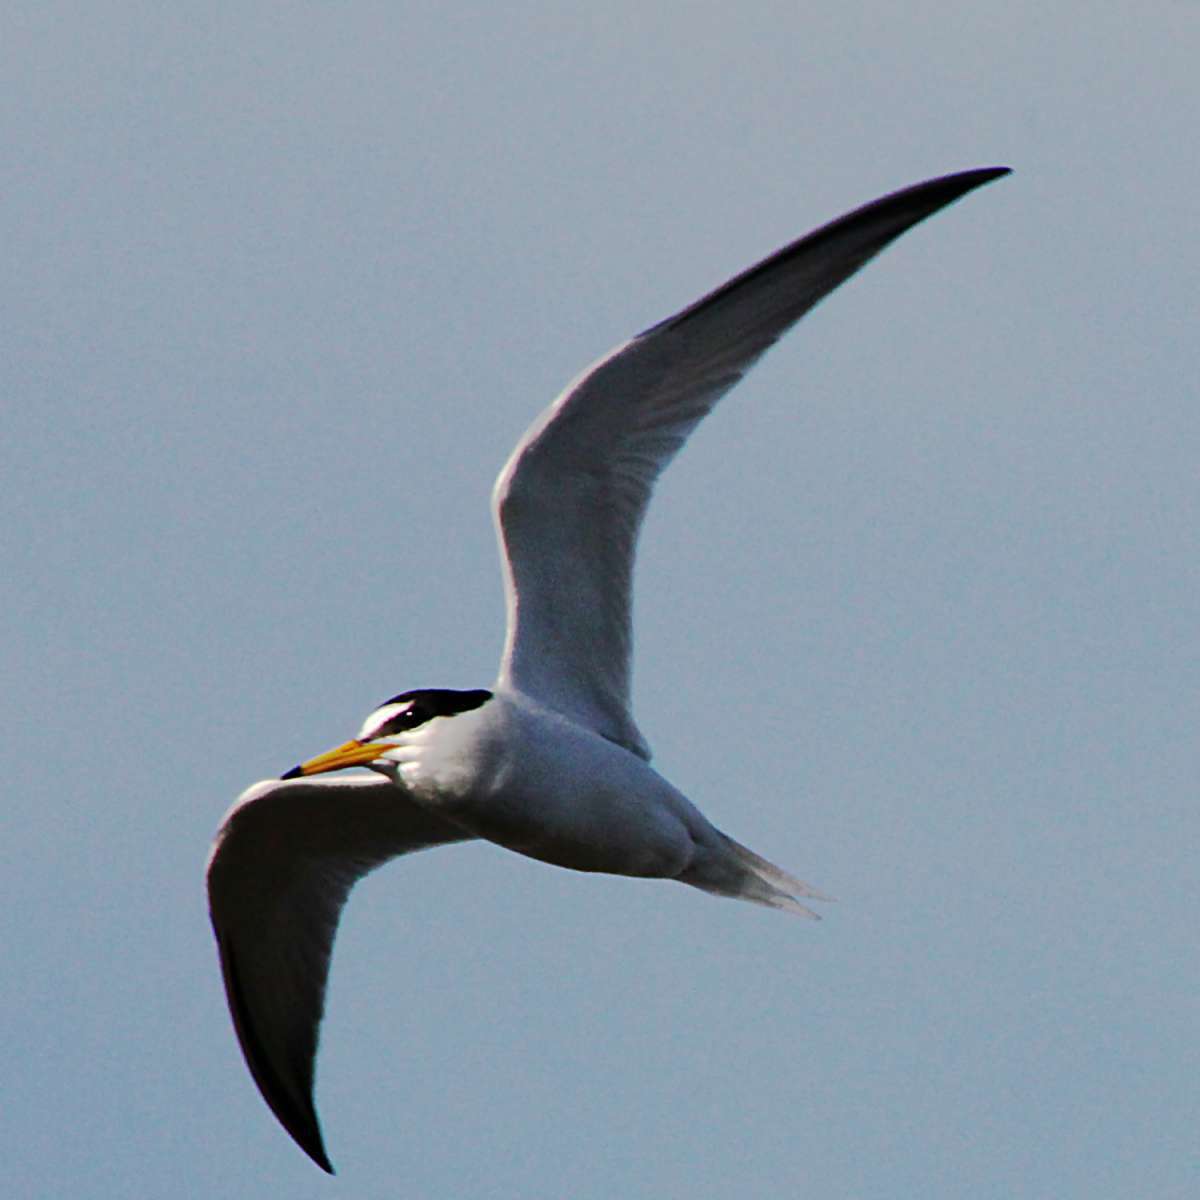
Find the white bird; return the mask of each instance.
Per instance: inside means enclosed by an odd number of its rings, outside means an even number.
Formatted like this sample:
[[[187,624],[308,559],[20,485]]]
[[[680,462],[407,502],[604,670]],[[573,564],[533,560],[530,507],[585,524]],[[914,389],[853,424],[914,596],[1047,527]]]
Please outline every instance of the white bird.
[[[796,241],[667,320],[626,342],[579,376],[524,435],[496,481],[492,503],[502,549],[508,630],[498,678],[491,691],[431,689],[402,692],[371,712],[354,739],[244,793],[223,820],[209,858],[206,881],[229,1007],[246,1062],[267,1104],[303,1150],[331,1174],[313,1101],[314,1063],[331,951],[340,911],[354,882],[393,856],[477,837],[543,861],[577,870],[678,880],[704,890],[814,917],[800,900],[826,897],[725,835],[649,765],[649,751],[630,711],[631,583],[636,538],[656,478],[715,403],[793,323],[907,229],[1008,169],[988,167],[931,180],[877,200]],[[370,767],[372,775],[305,779],[352,765]]]

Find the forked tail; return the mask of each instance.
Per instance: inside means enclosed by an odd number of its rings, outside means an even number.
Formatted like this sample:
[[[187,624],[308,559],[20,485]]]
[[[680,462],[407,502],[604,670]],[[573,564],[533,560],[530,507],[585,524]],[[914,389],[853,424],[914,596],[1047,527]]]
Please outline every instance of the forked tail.
[[[715,895],[737,898],[816,919],[820,919],[818,914],[797,899],[801,897],[826,902],[832,899],[715,829],[718,841],[709,847],[678,877],[680,881]]]

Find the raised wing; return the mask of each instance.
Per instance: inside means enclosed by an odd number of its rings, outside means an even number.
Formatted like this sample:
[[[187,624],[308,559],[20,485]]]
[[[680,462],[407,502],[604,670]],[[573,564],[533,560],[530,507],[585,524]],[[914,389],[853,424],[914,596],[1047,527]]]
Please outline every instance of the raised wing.
[[[631,584],[636,538],[655,480],[702,418],[792,324],[906,230],[973,189],[1009,172],[1004,167],[963,172],[913,186],[864,206],[784,248],[674,316],[620,346],[574,381],[523,437],[498,478],[493,499],[504,565],[509,628],[498,680],[647,758],[649,753],[630,712],[631,638]]]
[[[331,1173],[313,1101],[314,1064],[332,946],[340,913],[350,889],[358,879],[395,856],[471,837],[465,831],[436,819],[407,800],[403,792],[384,777],[352,777],[260,782],[243,794],[225,818],[215,840],[206,871],[209,901],[230,1010],[245,1060],[267,1104],[302,1149],[323,1169]]]

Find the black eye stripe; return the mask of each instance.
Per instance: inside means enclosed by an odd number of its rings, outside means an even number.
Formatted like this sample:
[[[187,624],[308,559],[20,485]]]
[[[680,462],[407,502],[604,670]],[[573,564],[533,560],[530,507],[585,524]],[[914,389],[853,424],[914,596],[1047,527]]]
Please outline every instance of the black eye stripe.
[[[436,717],[453,715],[479,707],[492,698],[492,692],[481,689],[462,691],[447,689],[418,689],[396,695],[377,707],[382,708],[397,704],[408,704],[406,709],[384,723],[372,735],[376,737],[388,736],[402,730],[416,727]]]
[[[492,697],[492,692],[481,689],[465,691],[449,689],[415,689],[392,697],[376,707],[380,708],[395,704],[413,702],[426,710],[430,716],[447,716],[479,707]]]
[[[428,718],[414,708],[410,708],[383,723],[375,730],[372,736],[377,738],[389,736],[422,723]]]

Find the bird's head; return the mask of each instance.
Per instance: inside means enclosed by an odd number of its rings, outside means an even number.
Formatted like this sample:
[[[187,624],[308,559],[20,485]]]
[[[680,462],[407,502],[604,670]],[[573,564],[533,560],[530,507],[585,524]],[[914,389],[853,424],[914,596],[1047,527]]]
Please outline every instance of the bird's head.
[[[281,776],[285,780],[357,766],[367,766],[389,775],[394,773],[396,762],[388,757],[389,751],[404,744],[407,733],[436,718],[449,716],[480,707],[493,696],[488,690],[419,689],[397,695],[375,708],[367,717],[355,738],[332,750],[303,762]]]

